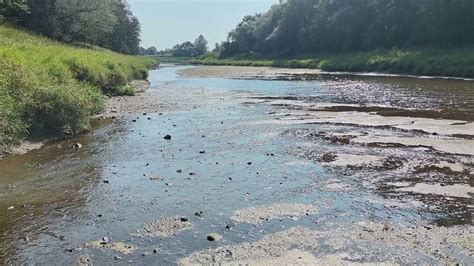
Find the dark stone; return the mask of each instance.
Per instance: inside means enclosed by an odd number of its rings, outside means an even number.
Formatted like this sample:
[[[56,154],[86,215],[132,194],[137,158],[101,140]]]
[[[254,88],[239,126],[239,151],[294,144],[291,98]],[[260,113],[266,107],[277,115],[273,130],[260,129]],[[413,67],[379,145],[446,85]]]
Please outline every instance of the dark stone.
[[[167,140],[171,140],[172,136],[171,138],[171,135],[168,135],[164,136],[164,139]]]
[[[110,238],[106,236],[104,237],[103,238],[101,244],[105,245],[110,243]]]
[[[320,162],[328,163],[336,161],[337,157],[337,155],[330,153],[326,153],[321,157]]]

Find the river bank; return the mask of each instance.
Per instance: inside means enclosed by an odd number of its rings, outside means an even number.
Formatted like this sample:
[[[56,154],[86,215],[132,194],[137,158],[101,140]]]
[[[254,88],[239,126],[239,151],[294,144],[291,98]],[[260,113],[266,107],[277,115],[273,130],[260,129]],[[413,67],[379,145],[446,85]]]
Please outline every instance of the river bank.
[[[329,53],[278,58],[266,57],[255,55],[245,55],[226,58],[220,58],[215,54],[210,54],[201,58],[187,59],[188,63],[200,65],[210,65],[249,66],[289,68],[316,69],[326,72],[343,72],[364,73],[371,72],[383,74],[394,74],[418,76],[430,76],[460,78],[474,78],[474,47],[464,47],[462,48],[448,48],[408,49],[381,50],[366,52],[340,53],[336,54]]]
[[[29,139],[38,139],[65,131],[72,133],[79,132],[89,129],[91,125],[91,118],[102,111],[104,106],[104,95],[133,95],[133,89],[128,83],[134,79],[146,79],[148,70],[156,64],[154,59],[115,53],[111,51],[94,47],[80,47],[51,40],[17,27],[5,24],[0,27],[0,147],[8,147]]]
[[[105,106],[103,112],[92,117],[91,126],[88,130],[94,130],[102,119],[114,119],[128,115],[141,113],[153,110],[159,105],[159,96],[154,95],[149,91],[150,87],[150,83],[146,80],[134,80],[129,83],[131,92],[129,96],[114,96],[108,97],[105,101]],[[49,143],[61,140],[66,140],[74,136],[68,132],[61,132],[40,138],[31,139],[27,141],[21,141],[20,143],[13,145],[6,145],[0,146],[0,160],[9,157],[23,155],[32,151],[41,149],[42,148]],[[87,132],[79,132],[79,134],[83,134]],[[145,107],[148,103],[149,107]]]

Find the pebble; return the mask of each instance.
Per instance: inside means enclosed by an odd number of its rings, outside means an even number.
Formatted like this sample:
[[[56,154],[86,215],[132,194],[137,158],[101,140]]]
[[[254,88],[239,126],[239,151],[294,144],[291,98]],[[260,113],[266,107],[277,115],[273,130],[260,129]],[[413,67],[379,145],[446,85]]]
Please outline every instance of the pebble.
[[[207,236],[207,240],[213,242],[213,241],[217,241],[221,239],[221,236],[219,234],[215,233],[211,233],[211,234]]]
[[[163,137],[165,138],[163,139],[167,140],[171,140],[172,136],[171,135],[167,135]]]
[[[104,237],[103,238],[103,242],[101,243],[108,244],[110,243],[110,238],[106,236]]]
[[[80,149],[84,146],[80,143],[75,143],[70,146],[70,147],[74,149]]]

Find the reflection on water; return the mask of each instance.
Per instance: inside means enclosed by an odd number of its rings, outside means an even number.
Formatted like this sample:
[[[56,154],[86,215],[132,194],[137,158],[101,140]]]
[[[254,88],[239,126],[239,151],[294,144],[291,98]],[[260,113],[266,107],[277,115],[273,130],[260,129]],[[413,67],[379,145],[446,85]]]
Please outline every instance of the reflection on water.
[[[369,77],[323,76],[305,81],[204,78],[182,78],[175,72],[184,67],[168,67],[151,72],[150,79],[155,90],[163,90],[167,96],[160,100],[179,104],[184,93],[190,100],[190,110],[143,116],[106,123],[87,135],[70,140],[53,142],[41,150],[0,161],[0,263],[72,263],[85,243],[107,237],[140,247],[140,251],[121,260],[143,263],[160,262],[173,263],[192,252],[218,245],[205,240],[208,233],[220,233],[230,243],[257,240],[267,233],[278,232],[283,227],[300,225],[323,230],[326,222],[339,223],[372,220],[388,220],[403,224],[422,224],[448,218],[454,205],[449,200],[436,211],[408,207],[386,208],[383,200],[401,197],[386,186],[379,187],[380,171],[396,180],[401,173],[413,173],[407,160],[456,160],[472,168],[472,157],[447,155],[418,150],[373,148],[345,145],[345,141],[327,134],[361,131],[358,127],[329,125],[280,123],[270,126],[250,122],[272,120],[275,109],[290,111],[308,111],[287,105],[241,104],[256,97],[265,100],[286,99],[307,103],[337,103],[346,105],[345,109],[331,107],[325,111],[382,112],[381,115],[404,116],[422,110],[420,117],[455,119],[474,121],[474,83],[465,81]],[[274,221],[262,228],[232,222],[230,218],[235,210],[251,206],[269,204],[273,202],[292,202],[318,205],[319,213],[296,220]],[[194,228],[170,239],[141,239],[130,235],[145,224],[155,219],[175,216],[189,216]],[[397,161],[381,161],[382,166],[349,167],[344,169],[327,167],[321,160],[325,153],[371,153],[375,156],[390,154],[393,158],[402,158],[404,167],[389,168]],[[465,184],[469,174],[459,173],[442,177],[429,171],[416,176],[417,180],[431,181],[448,180]],[[97,263],[113,263],[114,253],[101,250],[87,250]],[[470,223],[466,209],[470,200],[456,201],[460,203],[458,221]],[[387,129],[363,128],[364,134],[387,134]],[[70,149],[70,143],[83,143],[83,149]],[[160,252],[152,256],[141,256],[158,248]],[[163,139],[165,134],[173,135],[171,142]],[[203,218],[194,217],[196,212],[203,212]],[[348,104],[357,104],[357,108],[347,109]],[[340,194],[341,182],[345,190]],[[225,229],[230,223],[233,230]],[[426,197],[417,200],[428,202]]]

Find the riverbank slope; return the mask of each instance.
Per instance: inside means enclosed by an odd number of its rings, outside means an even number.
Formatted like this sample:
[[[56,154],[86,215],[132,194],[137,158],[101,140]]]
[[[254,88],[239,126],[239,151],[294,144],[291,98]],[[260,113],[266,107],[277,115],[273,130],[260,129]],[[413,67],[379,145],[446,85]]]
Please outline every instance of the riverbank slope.
[[[129,81],[147,78],[147,71],[156,64],[155,60],[150,58],[131,56],[116,53],[100,48],[83,45],[69,45],[48,39],[10,25],[0,25],[0,148],[17,144],[23,140],[32,138],[41,139],[47,135],[56,134],[62,131],[66,131],[70,133],[79,132],[89,128],[92,116],[101,112],[104,107],[104,95],[129,95],[134,93],[133,87],[129,85]]]
[[[337,71],[352,72],[372,72],[393,74],[454,77],[470,78],[474,78],[474,47],[463,47],[461,48],[399,49],[387,50],[380,50],[365,52],[337,53],[326,53],[279,58],[268,57],[256,55],[243,55],[225,58],[219,58],[216,54],[212,53],[200,58],[189,60],[191,64],[206,65],[256,66],[288,68],[298,68],[319,69],[323,71],[333,72]]]

